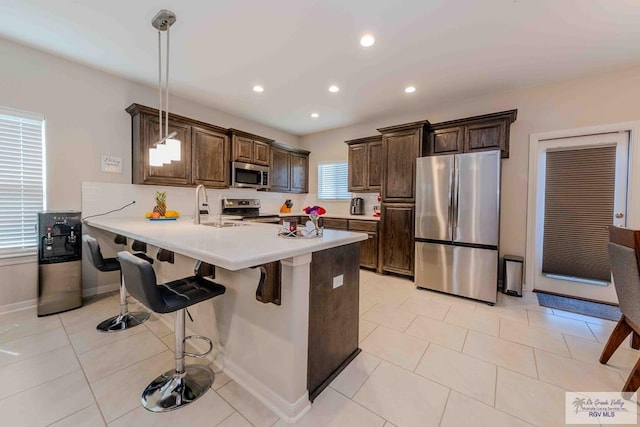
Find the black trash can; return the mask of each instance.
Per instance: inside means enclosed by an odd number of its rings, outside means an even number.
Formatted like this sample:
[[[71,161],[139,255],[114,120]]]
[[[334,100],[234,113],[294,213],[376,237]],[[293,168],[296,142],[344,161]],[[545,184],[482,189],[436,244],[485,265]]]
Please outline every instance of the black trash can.
[[[523,268],[524,258],[520,256],[509,255],[505,255],[503,263],[503,293],[507,295],[522,297],[523,274],[524,274]]]

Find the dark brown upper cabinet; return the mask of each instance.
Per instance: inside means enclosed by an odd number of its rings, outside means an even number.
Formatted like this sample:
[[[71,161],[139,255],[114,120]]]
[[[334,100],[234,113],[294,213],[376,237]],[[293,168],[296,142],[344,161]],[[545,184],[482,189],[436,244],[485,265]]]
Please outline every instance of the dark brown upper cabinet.
[[[272,143],[270,151],[270,191],[277,192],[281,192],[304,193],[308,192],[309,160],[308,162],[309,153],[308,151],[295,148],[276,143]]]
[[[429,136],[431,144],[433,148],[433,154],[454,154],[463,152],[464,128],[462,127],[454,127],[435,130]]]
[[[132,116],[132,183],[137,184],[166,185],[177,186],[190,186],[204,183],[207,187],[222,188],[229,186],[229,170],[230,148],[228,133],[226,129],[174,114],[169,114],[168,129],[169,133],[176,131],[176,138],[181,141],[181,160],[172,162],[159,167],[153,167],[149,165],[148,151],[159,139],[159,125],[158,110],[138,104],[133,104],[125,110]]]
[[[382,185],[382,135],[375,136],[346,141],[344,142],[349,145],[348,158],[348,189],[352,192],[374,192],[381,191]]]
[[[193,183],[197,185],[202,184],[207,187],[216,188],[224,188],[228,186],[229,176],[230,141],[227,135],[223,133],[197,127],[192,127],[192,143]]]
[[[271,154],[270,179],[271,188],[269,190],[277,192],[287,192],[291,190],[290,169],[290,165],[291,157],[289,151],[276,147],[271,147]]]
[[[169,119],[168,126],[168,133],[174,132],[178,133],[175,138],[181,141],[181,161],[173,161],[160,167],[150,166],[148,157],[149,151],[159,139],[159,118],[154,115],[141,118],[140,125],[142,129],[140,141],[141,143],[141,152],[143,159],[142,168],[137,169],[139,181],[134,183],[173,185],[188,185],[191,181],[191,128],[188,124],[175,119]]]
[[[308,189],[309,161],[308,154],[300,154],[292,151],[290,160],[291,172],[291,191],[297,193],[307,193]]]
[[[420,156],[424,129],[428,122],[424,121],[379,129],[382,134],[383,182],[382,189],[382,197],[384,202],[411,203],[415,201],[415,181],[416,159]]]
[[[383,170],[383,149],[381,136],[377,136],[378,140],[374,142],[370,142],[368,145],[368,151],[367,155],[368,159],[368,181],[367,186],[369,191],[379,192],[382,190]]]
[[[500,149],[502,153],[502,158],[509,158],[509,142],[510,126],[517,118],[517,109],[501,112],[432,124],[430,128],[428,137],[423,151],[425,155],[438,155],[462,153]]]
[[[235,129],[230,129],[232,150],[232,161],[242,162],[268,166],[270,161],[270,144],[273,140]]]

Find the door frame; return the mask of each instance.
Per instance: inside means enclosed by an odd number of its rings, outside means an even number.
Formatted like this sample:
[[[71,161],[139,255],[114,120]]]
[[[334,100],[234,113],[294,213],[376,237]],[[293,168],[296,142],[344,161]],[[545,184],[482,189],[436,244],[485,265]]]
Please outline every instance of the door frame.
[[[542,224],[536,224],[538,207],[536,203],[538,196],[538,177],[540,164],[539,159],[539,144],[544,140],[576,137],[619,132],[629,132],[629,157],[627,211],[627,227],[640,230],[640,147],[636,147],[640,142],[640,121],[626,122],[560,130],[548,132],[530,134],[529,143],[528,194],[527,203],[527,224],[525,260],[525,286],[526,290],[532,290],[536,275],[536,232]]]

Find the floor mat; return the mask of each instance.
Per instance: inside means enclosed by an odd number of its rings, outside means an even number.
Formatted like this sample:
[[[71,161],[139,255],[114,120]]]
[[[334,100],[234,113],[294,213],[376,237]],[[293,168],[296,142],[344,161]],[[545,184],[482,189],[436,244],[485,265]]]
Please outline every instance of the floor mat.
[[[536,294],[540,305],[546,307],[600,318],[614,321],[618,321],[621,317],[621,313],[618,307],[600,303],[592,302],[566,297],[547,294],[538,292]]]

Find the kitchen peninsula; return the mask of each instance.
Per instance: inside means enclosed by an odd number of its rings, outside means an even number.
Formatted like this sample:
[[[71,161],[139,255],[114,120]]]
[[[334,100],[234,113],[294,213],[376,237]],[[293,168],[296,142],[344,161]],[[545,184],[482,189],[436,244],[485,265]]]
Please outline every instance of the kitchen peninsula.
[[[187,326],[191,332],[210,337],[216,344],[214,363],[238,383],[287,421],[295,421],[307,412],[313,399],[358,352],[359,242],[367,239],[367,234],[325,229],[323,237],[310,239],[286,239],[277,236],[278,225],[256,223],[218,228],[205,224],[195,225],[187,218],[170,221],[153,221],[135,218],[97,218],[87,219],[86,224],[108,237],[113,233],[127,237],[129,246],[133,240],[146,243],[148,256],[156,256],[156,249],[174,252],[173,263],[155,261],[154,267],[159,283],[193,274],[194,263],[199,260],[215,266],[215,281],[228,289],[223,297],[195,305],[189,309],[195,321]],[[277,299],[261,300],[257,289],[265,274],[279,276],[266,279],[278,285]]]

